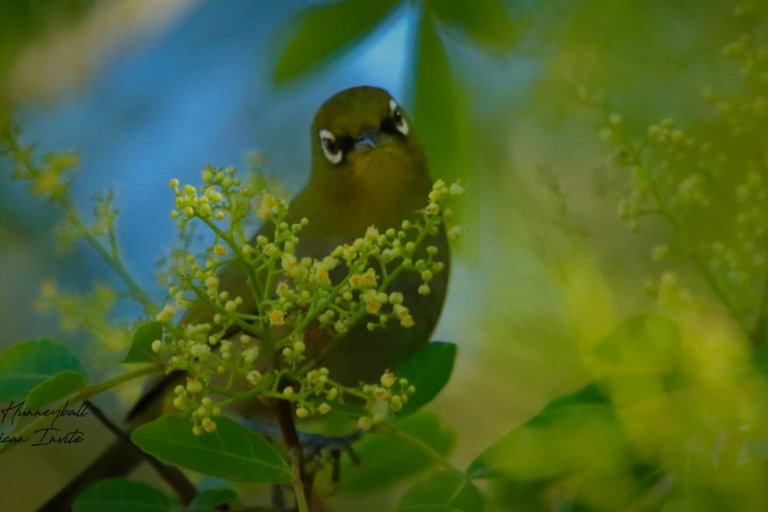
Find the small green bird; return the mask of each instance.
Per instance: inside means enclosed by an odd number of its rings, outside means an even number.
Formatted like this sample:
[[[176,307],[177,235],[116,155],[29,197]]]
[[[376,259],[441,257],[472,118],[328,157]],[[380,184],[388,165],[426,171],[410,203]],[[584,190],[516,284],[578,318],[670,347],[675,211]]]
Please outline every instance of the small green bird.
[[[383,230],[399,227],[404,220],[414,219],[417,211],[424,206],[432,184],[423,147],[407,115],[387,91],[374,87],[362,86],[343,90],[324,102],[316,113],[310,129],[312,168],[308,183],[290,204],[288,222],[296,222],[305,217],[311,222],[301,231],[296,257],[324,258],[335,248],[362,236],[371,225]],[[445,271],[437,274],[430,283],[431,293],[423,296],[417,291],[422,282],[414,273],[402,273],[391,287],[402,293],[415,321],[414,327],[391,326],[370,332],[362,322],[349,331],[341,344],[321,362],[336,380],[349,385],[377,381],[385,370],[391,368],[429,341],[440,316],[447,290],[449,270],[449,250],[446,234],[442,230],[424,243],[438,248],[438,260],[444,263]],[[62,510],[79,492],[98,479],[127,473],[141,461],[134,448],[119,441],[40,510]],[[130,430],[162,413],[161,400],[176,383],[173,376],[146,393],[128,417]],[[255,308],[244,268],[238,264],[225,267],[219,274],[220,288],[245,299],[240,311],[248,312]],[[214,312],[208,307],[200,303],[188,311],[181,324],[197,324],[211,322]],[[322,334],[307,345],[307,356],[313,358],[330,339]]]

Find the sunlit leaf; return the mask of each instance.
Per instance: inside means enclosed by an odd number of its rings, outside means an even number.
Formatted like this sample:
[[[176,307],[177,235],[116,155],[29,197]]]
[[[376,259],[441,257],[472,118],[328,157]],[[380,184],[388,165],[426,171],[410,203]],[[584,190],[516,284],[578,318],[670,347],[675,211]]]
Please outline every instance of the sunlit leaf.
[[[594,370],[601,376],[659,374],[673,373],[680,368],[681,358],[681,334],[677,323],[664,317],[653,315],[638,315],[623,321],[592,348],[592,360],[595,366]]]
[[[366,435],[354,448],[361,461],[361,468],[356,468],[346,459],[342,465],[342,474],[341,491],[358,493],[384,488],[396,482],[417,474],[434,465],[432,459],[410,441],[379,433],[372,433]],[[396,421],[395,425],[401,430],[423,442],[442,455],[446,455],[451,452],[455,444],[455,432],[451,429],[441,425],[436,415],[422,412]]]
[[[216,510],[216,507],[225,504],[231,504],[236,502],[238,498],[236,493],[231,489],[213,489],[200,492],[193,500],[187,509],[188,512],[210,512]]]
[[[282,483],[291,481],[290,469],[276,449],[263,437],[247,429],[233,420],[225,417],[216,418],[217,429],[212,434],[205,433],[199,436],[193,434],[191,421],[179,415],[167,415],[139,427],[130,435],[133,442],[144,451],[164,461],[206,474],[231,480],[267,483]]]
[[[293,36],[278,61],[274,75],[276,81],[281,82],[293,79],[322,64],[326,64],[341,54],[343,50],[370,33],[402,0],[374,0],[363,2],[352,0],[342,0],[307,8],[285,31]]]
[[[4,350],[0,355],[0,402],[24,399],[34,387],[63,371],[70,370],[81,375],[85,378],[86,373],[80,362],[68,348],[60,343],[49,339],[38,339],[14,344]]]
[[[444,470],[431,475],[427,480],[418,484],[406,492],[399,504],[398,510],[410,510],[410,507],[429,505],[439,505],[446,506],[466,512],[482,512],[484,508],[484,499],[482,494],[476,486],[463,474],[454,470]]]
[[[96,483],[81,493],[74,502],[72,508],[73,512],[103,512],[108,510],[112,512],[161,512],[178,510],[175,500],[158,489],[144,483],[120,479],[106,479]]]
[[[412,413],[431,401],[442,390],[449,380],[453,370],[457,350],[455,344],[444,342],[433,342],[426,345],[420,350],[395,368],[394,373],[399,377],[408,379],[409,383],[415,386],[416,392],[409,399],[403,408],[403,413]]]
[[[151,321],[142,324],[135,330],[130,347],[127,354],[121,361],[123,363],[134,363],[149,362],[157,359],[158,355],[152,350],[152,343],[156,340],[162,340],[163,332],[163,323],[158,321]]]
[[[32,410],[44,405],[54,402],[67,396],[86,385],[87,381],[84,375],[75,371],[69,370],[65,370],[46,380],[40,383],[31,390],[27,396],[25,402],[24,410]]]
[[[627,442],[619,420],[606,397],[601,394],[595,385],[591,385],[577,393],[555,400],[529,421],[512,430],[481,454],[469,467],[468,475],[473,478],[488,478],[509,477],[521,480],[531,480],[557,476],[572,470],[584,470],[609,467],[619,464],[624,460]]]
[[[513,49],[519,40],[519,29],[512,21],[505,8],[499,0],[428,0],[427,4],[430,11],[441,21],[452,27],[457,27],[471,39],[480,44],[501,49]]]

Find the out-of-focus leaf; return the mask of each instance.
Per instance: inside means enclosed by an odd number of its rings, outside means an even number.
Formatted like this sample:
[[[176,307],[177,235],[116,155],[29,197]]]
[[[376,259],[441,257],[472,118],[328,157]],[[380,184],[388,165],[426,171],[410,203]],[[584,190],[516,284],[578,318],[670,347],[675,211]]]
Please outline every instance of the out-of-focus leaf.
[[[59,26],[65,26],[84,16],[95,2],[94,0],[37,0],[33,2],[0,2],[0,75],[12,64],[17,54],[25,48],[27,43]]]
[[[442,390],[449,380],[453,370],[457,351],[455,344],[446,342],[433,342],[426,345],[415,354],[408,358],[395,368],[394,372],[397,377],[407,378],[410,384],[415,385],[416,391],[404,406],[402,413],[412,413],[428,403]]]
[[[231,504],[236,502],[238,498],[236,493],[231,489],[213,489],[201,492],[194,498],[187,509],[188,512],[211,512],[215,510],[217,506],[224,504]]]
[[[461,176],[470,177],[468,156],[471,152],[470,144],[471,136],[468,129],[468,114],[466,110],[465,99],[452,75],[446,50],[435,27],[435,23],[428,9],[422,9],[418,44],[416,52],[414,118],[418,132],[424,143],[433,176],[442,178],[449,182],[454,181]]]
[[[499,507],[495,510],[512,510],[524,512],[551,512],[551,498],[547,492],[549,488],[549,481],[545,480],[541,481],[527,481],[525,482],[507,479],[505,480],[494,480],[490,482],[489,494],[493,496],[493,501]]]
[[[86,385],[87,381],[84,375],[75,371],[69,370],[65,370],[48,379],[40,383],[31,390],[27,396],[24,407],[25,410],[32,410],[65,397]]]
[[[175,500],[158,489],[144,483],[120,479],[108,479],[100,481],[88,488],[79,495],[73,504],[72,508],[74,512],[103,512],[108,510],[112,512],[154,512],[173,511],[177,509]]]
[[[168,415],[138,427],[131,435],[132,441],[144,451],[164,461],[206,474],[231,480],[267,483],[282,483],[291,481],[290,469],[276,449],[263,437],[247,429],[235,421],[225,417],[216,418],[217,429],[213,433],[197,436],[193,434],[191,421],[179,415]]]
[[[152,343],[156,340],[162,340],[163,332],[163,323],[158,321],[151,321],[142,324],[135,330],[130,347],[127,354],[120,362],[125,363],[134,363],[149,362],[157,359],[159,355],[152,350]]]
[[[574,470],[588,470],[596,468],[610,468],[623,464],[627,441],[619,420],[606,397],[601,394],[595,385],[590,385],[577,393],[555,400],[529,421],[511,431],[482,453],[469,467],[468,475],[473,478],[491,478],[508,477],[520,480],[533,480],[552,477]]]
[[[623,321],[593,347],[591,360],[598,377],[623,375],[664,374],[674,373],[680,368],[681,356],[681,334],[677,323],[667,318],[655,315],[638,315]]]
[[[484,499],[482,494],[476,486],[463,474],[454,470],[444,470],[433,474],[425,481],[418,484],[405,493],[398,506],[398,510],[405,510],[409,507],[429,505],[439,505],[451,507],[466,512],[482,512],[484,508]]]
[[[86,377],[86,373],[80,362],[67,347],[53,340],[47,339],[38,339],[14,344],[4,350],[0,355],[0,402],[24,399],[29,393],[36,386],[63,371],[69,370]]]
[[[285,31],[294,34],[278,61],[274,74],[276,82],[283,82],[296,78],[321,64],[326,63],[339,56],[345,48],[371,32],[399,4],[401,0],[371,0],[363,2],[352,0],[343,0],[307,8]]]
[[[427,0],[428,9],[440,20],[450,26],[458,28],[474,41],[480,44],[499,49],[513,49],[519,40],[519,28],[514,24],[506,10],[499,0]]]
[[[361,468],[356,468],[346,459],[342,465],[342,480],[340,486],[340,492],[360,493],[384,488],[396,482],[417,474],[431,467],[433,463],[429,456],[408,440],[379,433],[372,433],[366,435],[354,448],[361,461]],[[451,452],[455,444],[455,432],[451,429],[441,425],[436,415],[422,412],[397,421],[393,424],[399,429],[423,442],[442,455],[446,455]]]
[[[756,369],[763,374],[768,375],[768,344],[764,343],[753,355],[752,361],[755,368]]]

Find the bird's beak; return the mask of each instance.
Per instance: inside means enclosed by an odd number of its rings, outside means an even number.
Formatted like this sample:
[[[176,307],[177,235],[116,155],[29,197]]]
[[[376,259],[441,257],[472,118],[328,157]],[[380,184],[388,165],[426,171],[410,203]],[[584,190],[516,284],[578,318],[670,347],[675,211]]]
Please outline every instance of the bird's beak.
[[[366,131],[359,134],[355,141],[354,150],[359,153],[364,153],[378,147],[380,143],[380,132],[376,129],[371,131]]]

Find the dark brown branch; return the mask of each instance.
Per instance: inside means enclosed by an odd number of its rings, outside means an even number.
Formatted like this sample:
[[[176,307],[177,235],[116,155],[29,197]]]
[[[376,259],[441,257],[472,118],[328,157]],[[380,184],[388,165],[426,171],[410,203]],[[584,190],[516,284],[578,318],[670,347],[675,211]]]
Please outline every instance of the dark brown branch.
[[[298,465],[300,482],[303,486],[303,492],[308,502],[311,503],[312,487],[313,479],[308,476],[305,470],[303,451],[296,427],[293,413],[291,405],[287,400],[273,400],[273,409],[276,415],[283,439],[289,458]]]
[[[93,414],[95,418],[101,422],[110,432],[127,445],[132,447],[138,454],[152,466],[159,475],[178,495],[182,503],[186,506],[192,501],[197,494],[197,489],[182,472],[178,468],[164,464],[156,458],[136,447],[131,440],[129,435],[112,422],[99,408],[89,401],[83,402]]]

